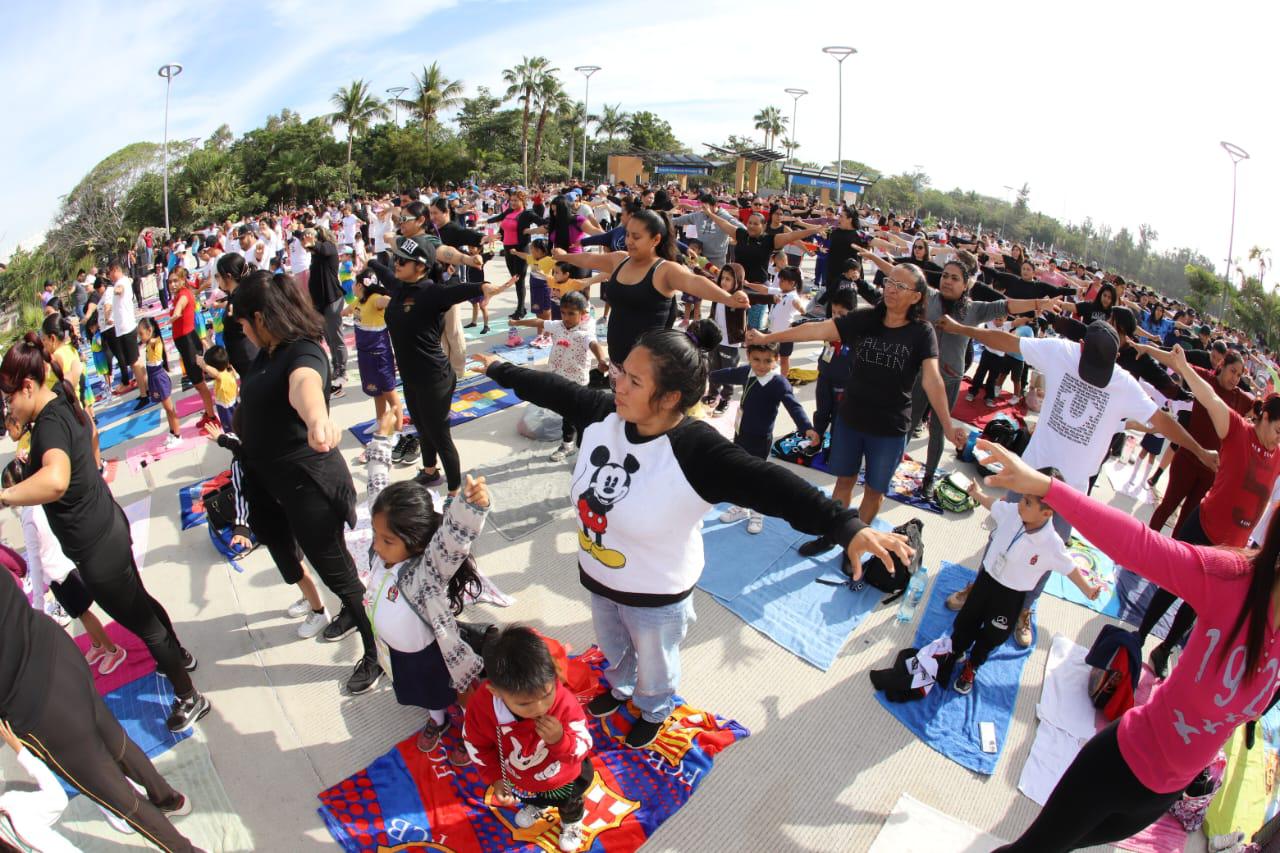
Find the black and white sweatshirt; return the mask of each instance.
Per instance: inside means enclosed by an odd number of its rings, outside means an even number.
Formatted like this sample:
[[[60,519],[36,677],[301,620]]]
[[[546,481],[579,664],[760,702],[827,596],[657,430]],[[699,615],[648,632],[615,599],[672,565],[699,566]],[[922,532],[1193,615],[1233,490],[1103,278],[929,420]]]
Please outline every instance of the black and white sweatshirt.
[[[581,439],[569,495],[579,519],[579,579],[588,590],[625,605],[657,608],[688,598],[704,567],[702,519],[711,506],[724,501],[785,520],[800,532],[827,536],[844,548],[865,525],[857,516],[781,466],[755,458],[701,421],[687,418],[665,434],[645,438],[616,414],[613,393],[580,386],[553,374],[496,362],[488,368],[488,375],[522,399],[555,411],[577,426]]]

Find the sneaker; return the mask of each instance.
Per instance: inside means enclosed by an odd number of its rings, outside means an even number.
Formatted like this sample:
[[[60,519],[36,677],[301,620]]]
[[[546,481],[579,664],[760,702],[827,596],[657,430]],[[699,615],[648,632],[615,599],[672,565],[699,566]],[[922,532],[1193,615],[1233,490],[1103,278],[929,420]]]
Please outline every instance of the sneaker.
[[[1021,648],[1027,648],[1031,646],[1033,641],[1033,635],[1031,623],[1031,610],[1025,609],[1020,614],[1015,631],[1015,640],[1017,645]]]
[[[416,738],[416,747],[422,754],[428,754],[434,751],[439,744],[442,736],[446,730],[447,724],[437,724],[429,718],[427,722]]]
[[[348,691],[353,695],[359,695],[369,692],[383,676],[383,670],[375,659],[362,658],[357,664],[346,684]]]
[[[463,325],[463,328],[466,329],[474,328],[477,326],[477,322],[474,321]]]
[[[479,335],[486,335],[490,333],[490,326],[486,324],[481,329]]]
[[[148,397],[144,396],[143,397],[139,397],[134,406],[134,411],[140,411],[153,403]]]
[[[804,543],[797,548],[798,553],[802,556],[811,557],[821,554],[835,547],[835,543],[827,537],[823,536]]]
[[[336,642],[344,638],[357,629],[356,621],[349,608],[344,606],[340,611],[337,617],[332,619],[329,623],[321,632],[321,638],[327,642]]]
[[[1018,395],[1014,395],[1009,399],[1009,404],[1013,406],[1019,406],[1022,402],[1022,397]]]
[[[181,390],[185,392],[191,390],[193,386],[192,382],[184,377],[181,381]]]
[[[608,717],[624,705],[627,700],[618,698],[613,694],[611,689],[606,689],[591,700],[586,707],[587,712],[591,715],[598,718]]]
[[[1169,661],[1171,650],[1163,641],[1153,649],[1149,656],[1149,663],[1152,670],[1158,678],[1163,680],[1168,677],[1169,671]]]
[[[209,701],[199,691],[194,691],[187,699],[175,698],[170,715],[166,721],[166,728],[172,733],[184,731],[208,713],[211,708]]]
[[[641,749],[649,746],[654,742],[661,731],[666,721],[652,722],[640,716],[625,737],[626,746],[633,749]]]
[[[117,645],[115,653],[108,653],[104,652],[100,660],[98,667],[99,674],[105,676],[114,672],[127,657],[127,651],[125,647]]]
[[[190,798],[184,795],[179,794],[177,805],[158,806],[160,811],[169,817],[179,817],[191,814],[193,808]]]
[[[299,626],[297,633],[299,638],[304,639],[310,639],[314,637],[329,625],[330,618],[326,610],[319,612],[310,612]]]
[[[428,472],[425,468],[413,478],[415,482],[427,488],[429,488],[440,485],[445,482],[445,478],[439,469],[433,472]]]
[[[217,416],[211,416],[207,414],[202,414],[197,423],[197,429],[203,431],[205,426],[212,424],[217,424],[221,427],[221,422]]]
[[[960,674],[956,679],[954,683],[954,690],[961,695],[967,695],[973,690],[976,673],[972,666],[970,659],[966,658],[964,666]]]
[[[931,500],[934,487],[934,477],[923,477],[920,483],[916,490],[916,495],[925,500]]]
[[[562,462],[573,453],[576,448],[573,444],[562,442],[556,450],[549,457],[550,461],[555,462]]]
[[[564,853],[573,853],[579,849],[585,839],[586,833],[583,821],[579,821],[563,824],[561,828],[558,843],[558,849]]]
[[[185,649],[182,649],[183,661],[183,668],[188,672],[194,672],[198,667],[198,661],[190,652]]]
[[[749,510],[738,506],[732,506],[719,516],[719,521],[725,524],[734,523],[750,516],[751,514]]]
[[[965,400],[968,402],[974,402],[975,398],[975,394],[971,392],[965,394]]]
[[[403,456],[410,436],[402,433],[398,437],[391,451],[391,461],[393,465],[398,465],[403,463]]]
[[[764,517],[760,514],[749,511],[749,518],[746,529],[749,534],[758,534],[762,532],[764,523]]]
[[[329,390],[331,398],[341,398],[345,396],[345,392],[343,386],[339,384],[331,384]]]
[[[514,348],[523,346],[525,342],[517,328],[511,328],[509,330],[506,342],[506,346],[510,348]],[[523,315],[515,318],[513,314],[513,319],[522,319]]]
[[[45,613],[62,627],[65,627],[70,624],[71,618],[58,601],[54,600],[46,605],[45,609]]]
[[[107,655],[106,651],[101,645],[91,644],[85,652],[86,662],[88,666],[92,667],[98,663],[101,659]]]
[[[1229,833],[1225,833],[1213,836],[1208,841],[1208,850],[1212,853],[1221,853],[1232,850],[1244,841],[1244,833],[1238,830]]]
[[[416,434],[405,436],[405,445],[402,451],[399,464],[404,465],[411,465],[421,457],[420,440]]]
[[[286,615],[290,618],[301,618],[311,613],[313,609],[307,599],[303,597],[289,606],[286,611]]]
[[[995,398],[988,398],[984,401],[987,408],[992,409],[996,408],[999,404]]]
[[[181,436],[170,433],[166,438],[163,444],[163,448],[166,450],[173,450],[182,445],[182,440]]]
[[[948,610],[954,611],[958,611],[962,609],[973,586],[973,583],[967,583],[962,589],[958,590],[947,597],[945,601],[945,605]]]
[[[730,399],[726,397],[722,397],[716,405],[712,416],[720,416],[725,413],[730,403]]]
[[[514,821],[517,827],[523,829],[528,829],[544,819],[545,810],[539,806],[527,804],[522,806],[515,816]]]
[[[465,767],[471,764],[472,760],[459,729],[457,738],[448,753],[447,758],[451,766],[457,768]]]

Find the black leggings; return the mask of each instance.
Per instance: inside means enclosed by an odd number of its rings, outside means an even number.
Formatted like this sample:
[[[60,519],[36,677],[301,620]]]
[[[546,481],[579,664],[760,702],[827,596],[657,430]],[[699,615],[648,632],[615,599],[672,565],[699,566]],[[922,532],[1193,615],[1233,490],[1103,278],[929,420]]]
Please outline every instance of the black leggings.
[[[128,521],[122,510],[117,505],[111,526],[104,537],[96,544],[91,559],[77,563],[77,569],[96,602],[110,617],[141,639],[156,662],[158,670],[170,679],[177,696],[187,697],[195,690],[192,681],[183,664],[183,651],[167,612],[145,589],[133,557],[131,536]]]
[[[437,459],[443,468],[449,492],[457,490],[461,484],[460,459],[451,435],[449,423],[453,393],[456,386],[456,377],[451,366],[444,375],[432,383],[417,380],[405,381],[403,387],[405,404],[419,437],[423,464],[426,469],[436,468]]]
[[[121,344],[113,328],[101,332],[102,349],[106,363],[106,369],[103,377],[110,388],[111,383],[112,363],[114,359],[119,368],[122,385],[127,385],[130,380],[129,370],[130,366],[126,361],[121,349]]]
[[[377,655],[373,632],[362,598],[364,591],[353,560],[346,546],[343,530],[346,520],[307,473],[292,465],[283,465],[276,469],[263,472],[256,467],[246,467],[242,479],[243,495],[249,507],[249,525],[259,542],[266,546],[284,580],[295,585],[305,574],[301,562],[303,555],[311,563],[321,581],[338,599],[354,620],[362,640],[364,657],[373,661]]]
[[[507,269],[510,275],[518,277],[515,284],[517,296],[517,311],[524,311],[526,306],[526,279],[527,263],[524,259],[512,254],[512,250],[519,249],[515,246],[504,246],[504,257]]]
[[[1144,641],[1170,606],[1177,600],[1177,596],[1158,586],[1144,614],[1139,630],[1139,641]],[[1184,642],[1196,618],[1195,610],[1184,601],[1176,611],[1171,628],[1162,645],[1169,648]],[[1174,535],[1175,539],[1197,545],[1212,546],[1200,522],[1199,507],[1195,507]]]
[[[1152,792],[1137,779],[1123,758],[1118,747],[1117,720],[1093,737],[1073,760],[1037,817],[1020,838],[1011,844],[999,848],[992,853],[1059,853],[1125,839],[1153,823],[1182,795],[1182,790],[1166,793]]]

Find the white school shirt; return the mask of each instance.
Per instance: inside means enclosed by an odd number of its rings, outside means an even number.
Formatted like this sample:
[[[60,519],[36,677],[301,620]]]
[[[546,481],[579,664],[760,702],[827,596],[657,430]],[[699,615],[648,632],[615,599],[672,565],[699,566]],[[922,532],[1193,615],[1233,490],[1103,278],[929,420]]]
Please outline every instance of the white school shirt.
[[[44,596],[50,582],[62,582],[75,567],[73,562],[65,555],[47,520],[47,516],[42,506],[22,507],[20,515],[25,548],[25,554],[31,586],[30,599],[32,606],[43,610]]]
[[[406,602],[396,582],[397,573],[400,563],[388,568],[380,557],[373,555],[370,561],[370,575],[366,585],[364,603],[377,636],[393,649],[401,653],[412,654],[423,650],[435,642],[435,636],[430,628]]]
[[[355,238],[358,221],[354,214],[348,214],[342,218],[341,222],[342,226],[342,242],[348,245],[352,244]]]
[[[793,320],[800,309],[798,296],[795,291],[786,292],[780,291],[776,295],[779,301],[770,308],[769,316],[770,320],[770,332],[775,333],[789,329]]]
[[[982,563],[984,569],[1003,586],[1014,591],[1028,591],[1034,588],[1045,573],[1051,570],[1068,576],[1075,566],[1065,545],[1050,522],[1033,531],[1026,530],[1015,503],[1001,500],[993,504],[990,512],[997,525]]]
[[[295,275],[299,274],[310,269],[310,254],[303,246],[300,240],[293,238],[290,242],[289,246],[290,272]]]

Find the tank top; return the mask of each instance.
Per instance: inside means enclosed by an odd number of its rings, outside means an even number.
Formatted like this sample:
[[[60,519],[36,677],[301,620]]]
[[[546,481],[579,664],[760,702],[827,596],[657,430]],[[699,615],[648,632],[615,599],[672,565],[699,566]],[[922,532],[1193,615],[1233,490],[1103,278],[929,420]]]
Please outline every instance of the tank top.
[[[620,263],[604,286],[604,293],[612,311],[607,332],[607,349],[612,364],[621,365],[641,335],[651,329],[669,328],[675,316],[675,299],[661,294],[654,286],[655,271],[664,262],[660,258],[649,268],[642,280],[634,284],[623,284],[618,279],[619,274],[630,260],[626,259]]]

